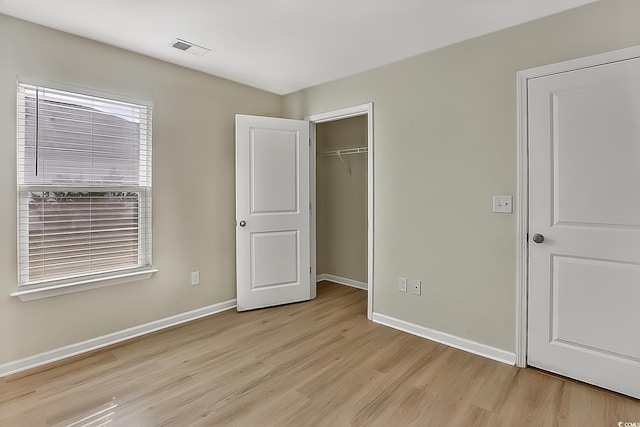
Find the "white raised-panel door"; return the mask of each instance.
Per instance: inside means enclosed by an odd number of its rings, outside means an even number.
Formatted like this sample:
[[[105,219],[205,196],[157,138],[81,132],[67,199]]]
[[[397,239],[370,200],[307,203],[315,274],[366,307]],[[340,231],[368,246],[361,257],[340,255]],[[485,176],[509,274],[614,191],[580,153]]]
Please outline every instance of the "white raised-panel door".
[[[237,308],[241,311],[295,302],[309,300],[311,293],[310,268],[309,145],[309,123],[304,121],[241,115],[236,115],[236,242]]]
[[[640,60],[634,59],[528,80],[529,163],[529,257],[528,364],[635,397],[640,399]]]

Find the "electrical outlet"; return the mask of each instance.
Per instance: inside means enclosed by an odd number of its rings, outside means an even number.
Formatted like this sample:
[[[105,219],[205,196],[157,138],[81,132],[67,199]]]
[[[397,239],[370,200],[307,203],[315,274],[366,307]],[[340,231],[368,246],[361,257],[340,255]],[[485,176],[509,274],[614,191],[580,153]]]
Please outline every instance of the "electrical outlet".
[[[402,292],[407,292],[407,278],[403,277],[399,277],[398,288],[399,291]]]
[[[410,279],[412,280],[409,280],[409,287],[411,291],[411,293],[417,295],[421,295],[421,280],[414,279]]]
[[[200,281],[199,278],[199,271],[193,271],[195,272],[191,272],[191,285],[198,285]]]

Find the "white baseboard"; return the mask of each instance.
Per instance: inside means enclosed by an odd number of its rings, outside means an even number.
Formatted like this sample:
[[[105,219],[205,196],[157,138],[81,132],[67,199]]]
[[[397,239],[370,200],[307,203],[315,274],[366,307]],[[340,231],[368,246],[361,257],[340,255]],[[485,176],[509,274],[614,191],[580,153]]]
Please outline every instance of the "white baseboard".
[[[0,365],[0,378],[23,371],[91,351],[137,337],[171,327],[237,307],[234,299],[165,318],[88,340],[11,362]]]
[[[449,346],[504,363],[511,365],[515,365],[516,359],[515,353],[510,352],[449,334],[407,322],[388,316],[377,313],[373,313],[373,321],[377,323]]]
[[[320,274],[316,276],[316,282],[319,282],[325,280],[333,282],[344,285],[353,287],[364,290],[368,290],[368,285],[366,282],[362,282],[337,276],[329,274]]]

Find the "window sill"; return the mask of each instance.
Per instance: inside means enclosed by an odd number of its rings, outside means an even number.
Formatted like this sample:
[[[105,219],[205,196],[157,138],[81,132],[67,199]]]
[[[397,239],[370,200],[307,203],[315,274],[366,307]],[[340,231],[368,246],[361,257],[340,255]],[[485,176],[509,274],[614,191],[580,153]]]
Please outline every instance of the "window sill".
[[[160,270],[156,269],[148,269],[146,270],[118,274],[107,277],[94,278],[59,284],[23,290],[19,290],[10,294],[12,297],[17,297],[22,301],[29,301],[52,297],[72,293],[130,282],[147,279]]]

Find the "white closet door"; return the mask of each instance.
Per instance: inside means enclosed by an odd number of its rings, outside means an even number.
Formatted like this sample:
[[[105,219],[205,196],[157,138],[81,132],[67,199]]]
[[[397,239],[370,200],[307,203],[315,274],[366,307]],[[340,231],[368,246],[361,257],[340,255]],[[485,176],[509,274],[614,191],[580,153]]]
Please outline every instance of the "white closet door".
[[[310,257],[309,152],[309,123],[304,121],[241,115],[236,115],[236,233],[237,303],[239,311],[309,300],[311,295]]]

